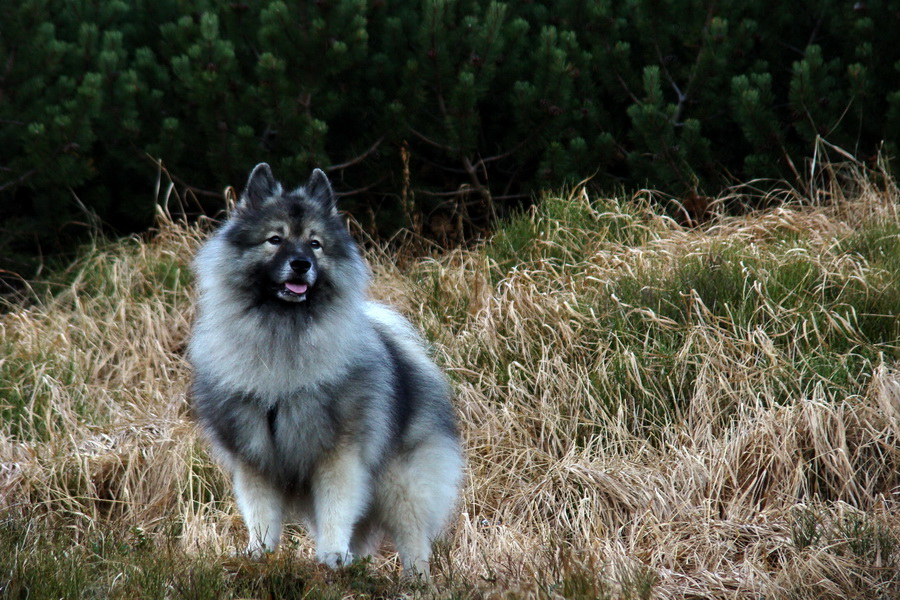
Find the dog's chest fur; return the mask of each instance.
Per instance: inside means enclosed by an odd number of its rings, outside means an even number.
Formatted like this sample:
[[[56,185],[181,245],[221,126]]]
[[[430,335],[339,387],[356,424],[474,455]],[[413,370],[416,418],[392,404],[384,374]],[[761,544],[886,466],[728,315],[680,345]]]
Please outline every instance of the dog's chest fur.
[[[325,395],[315,389],[289,394],[275,400],[264,401],[255,396],[246,394],[220,398],[218,402],[201,402],[201,420],[210,431],[215,442],[227,452],[275,480],[286,490],[306,487],[315,465],[341,441],[338,417]]]

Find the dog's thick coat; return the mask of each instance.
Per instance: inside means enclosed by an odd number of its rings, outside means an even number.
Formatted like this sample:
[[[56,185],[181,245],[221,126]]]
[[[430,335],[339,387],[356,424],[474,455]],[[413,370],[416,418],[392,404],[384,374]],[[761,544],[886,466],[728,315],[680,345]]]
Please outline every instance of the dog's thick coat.
[[[284,519],[295,512],[307,523],[316,542],[316,559],[332,567],[375,551],[384,533],[393,539],[405,570],[428,574],[431,543],[447,520],[455,502],[461,478],[462,457],[447,381],[426,354],[422,340],[407,321],[391,309],[365,299],[368,271],[338,212],[330,184],[323,171],[315,170],[305,186],[288,192],[275,180],[267,164],[256,166],[232,217],[200,248],[194,266],[199,288],[199,311],[188,351],[194,374],[192,393],[195,413],[215,452],[232,475],[237,502],[249,532],[248,553],[257,554],[277,548]]]

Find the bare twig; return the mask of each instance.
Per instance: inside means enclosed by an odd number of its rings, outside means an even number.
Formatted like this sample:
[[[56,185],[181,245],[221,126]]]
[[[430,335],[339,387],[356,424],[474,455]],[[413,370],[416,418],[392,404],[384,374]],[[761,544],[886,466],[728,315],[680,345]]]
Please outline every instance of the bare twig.
[[[0,192],[10,189],[19,185],[23,183],[37,172],[35,168],[26,172],[14,180],[9,181],[0,186]]]
[[[361,162],[377,150],[384,138],[380,137],[373,145],[360,155],[346,162],[330,166],[323,168],[327,172],[331,172],[344,169],[355,165]]]

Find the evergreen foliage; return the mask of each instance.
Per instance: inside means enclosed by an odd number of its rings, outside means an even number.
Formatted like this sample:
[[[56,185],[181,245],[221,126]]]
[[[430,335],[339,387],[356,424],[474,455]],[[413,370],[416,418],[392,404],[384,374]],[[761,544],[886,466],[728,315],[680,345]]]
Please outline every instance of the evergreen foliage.
[[[214,2],[210,0],[0,0],[0,223],[5,237],[0,255],[12,255],[15,240],[28,239],[51,249],[84,229],[70,226],[93,214],[118,231],[136,231],[151,224],[158,158],[207,212],[221,208],[221,189],[242,183],[252,165],[267,160],[286,181],[303,181],[313,166],[326,168],[362,225],[383,234],[407,225],[447,243],[479,234],[497,217],[529,200],[535,191],[592,177],[599,186],[658,187],[685,201],[711,194],[729,183],[755,178],[802,180],[803,164],[821,137],[864,158],[895,152],[900,125],[900,45],[892,43],[900,12],[893,2],[819,0],[802,4],[699,0],[537,0],[519,3],[431,0],[409,3],[357,0]]]

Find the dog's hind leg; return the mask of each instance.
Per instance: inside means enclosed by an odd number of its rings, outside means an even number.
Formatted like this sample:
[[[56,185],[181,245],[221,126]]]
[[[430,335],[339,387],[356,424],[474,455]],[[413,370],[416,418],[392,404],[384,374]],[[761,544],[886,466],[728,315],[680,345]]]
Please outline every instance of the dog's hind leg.
[[[432,447],[422,446],[411,455],[393,462],[386,470],[379,485],[379,502],[389,534],[393,539],[403,565],[403,575],[419,575],[429,580],[431,568],[431,543],[437,536],[449,516],[455,501],[461,463],[458,451],[436,444]]]
[[[431,539],[421,530],[415,531],[407,530],[405,531],[395,531],[394,536],[395,543],[402,563],[404,576],[421,576],[425,581],[430,581],[430,567]]]
[[[421,575],[427,580],[430,576],[431,544],[446,522],[453,508],[461,475],[462,462],[458,449],[449,444],[438,441],[421,445],[409,455],[397,459],[388,466],[381,478],[378,489],[378,501],[385,523],[398,551],[406,575]]]
[[[273,552],[277,548],[282,531],[284,504],[283,494],[265,478],[252,469],[238,462],[234,467],[233,480],[237,504],[248,530],[249,538],[247,553],[255,558],[266,552]]]
[[[423,504],[421,497],[417,498],[408,493],[409,490],[394,489],[391,494],[395,503],[392,508],[388,509],[390,514],[388,528],[389,533],[399,554],[405,576],[418,575],[428,580],[430,576],[430,563],[431,543],[435,527],[434,523],[428,523],[431,517],[429,508]]]

